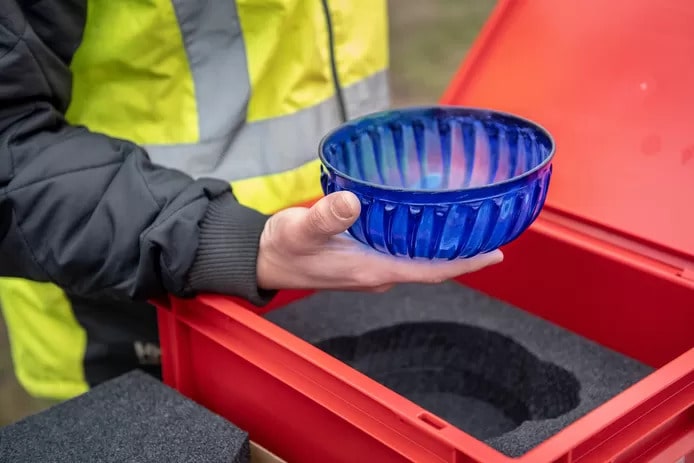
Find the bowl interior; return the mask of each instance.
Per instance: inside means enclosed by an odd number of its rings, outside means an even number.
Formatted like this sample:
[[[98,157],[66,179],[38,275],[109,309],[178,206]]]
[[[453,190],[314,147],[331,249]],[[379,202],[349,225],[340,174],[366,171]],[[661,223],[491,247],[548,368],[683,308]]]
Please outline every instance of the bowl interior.
[[[381,187],[425,191],[458,190],[482,187],[519,177],[548,162],[553,154],[554,146],[551,136],[538,125],[517,116],[483,110],[460,108],[429,108],[413,110],[395,110],[364,117],[344,125],[327,136],[321,145],[321,157],[325,166],[336,174]]]

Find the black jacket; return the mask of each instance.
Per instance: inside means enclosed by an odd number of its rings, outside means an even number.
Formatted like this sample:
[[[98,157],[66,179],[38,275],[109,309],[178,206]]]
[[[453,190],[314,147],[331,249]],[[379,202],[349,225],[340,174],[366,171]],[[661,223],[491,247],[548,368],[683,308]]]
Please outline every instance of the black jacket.
[[[55,283],[70,293],[89,297],[144,299],[171,293],[181,296],[207,291],[241,296],[256,303],[263,303],[269,296],[256,288],[256,264],[258,240],[267,217],[236,202],[227,182],[210,179],[195,180],[182,173],[152,164],[143,148],[125,140],[114,139],[67,123],[64,116],[71,97],[70,61],[80,41],[85,22],[87,0],[0,0],[0,276],[14,276]]]

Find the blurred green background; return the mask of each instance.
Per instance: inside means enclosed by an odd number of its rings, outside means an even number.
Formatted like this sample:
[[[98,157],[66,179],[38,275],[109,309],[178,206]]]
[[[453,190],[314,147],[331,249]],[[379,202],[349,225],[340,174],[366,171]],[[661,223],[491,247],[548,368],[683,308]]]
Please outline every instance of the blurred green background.
[[[394,106],[402,106],[435,103],[442,94],[494,5],[496,0],[389,0],[390,20],[390,45],[391,59],[390,74]],[[19,386],[14,377],[4,324],[0,318],[0,427],[46,407],[48,402],[29,398]]]

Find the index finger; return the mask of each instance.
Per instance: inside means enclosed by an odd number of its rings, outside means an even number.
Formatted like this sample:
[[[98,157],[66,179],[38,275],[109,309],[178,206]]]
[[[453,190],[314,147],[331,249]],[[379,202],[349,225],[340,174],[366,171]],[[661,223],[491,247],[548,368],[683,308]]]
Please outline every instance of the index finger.
[[[383,283],[440,283],[462,275],[475,272],[503,261],[503,254],[499,249],[469,258],[444,261],[414,260],[381,256],[385,260],[380,266],[371,266],[375,271],[378,267],[389,268],[383,279]]]

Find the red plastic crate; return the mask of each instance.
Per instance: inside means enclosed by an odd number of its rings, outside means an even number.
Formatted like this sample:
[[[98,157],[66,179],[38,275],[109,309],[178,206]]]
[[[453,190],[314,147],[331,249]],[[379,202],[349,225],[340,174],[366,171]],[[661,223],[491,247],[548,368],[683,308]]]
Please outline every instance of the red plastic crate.
[[[556,137],[557,145],[553,178],[542,217],[521,240],[505,249],[507,259],[503,266],[465,278],[463,282],[524,308],[616,350],[659,367],[694,345],[694,298],[691,291],[694,284],[694,128],[690,111],[694,100],[694,3],[688,0],[623,0],[570,2],[559,7],[551,0],[502,1],[443,98],[456,104],[485,106],[515,112],[539,121]],[[657,346],[636,340],[648,339],[663,317],[671,319]],[[552,314],[558,300],[568,293],[561,306],[562,314]],[[541,283],[542,293],[527,290]]]
[[[442,102],[491,107],[523,114],[544,124],[555,136],[558,146],[553,181],[545,210],[526,234],[505,249],[505,263],[459,280],[588,338],[655,367],[657,371],[517,459],[510,459],[258,315],[310,292],[285,292],[262,311],[238,300],[205,295],[191,301],[172,299],[158,308],[165,382],[247,430],[255,441],[290,462],[406,462],[492,463],[651,462],[679,463],[692,460],[694,452],[694,170],[694,127],[690,113],[694,98],[694,4],[685,0],[655,2],[648,0],[589,0],[558,3],[554,0],[501,0]]]

